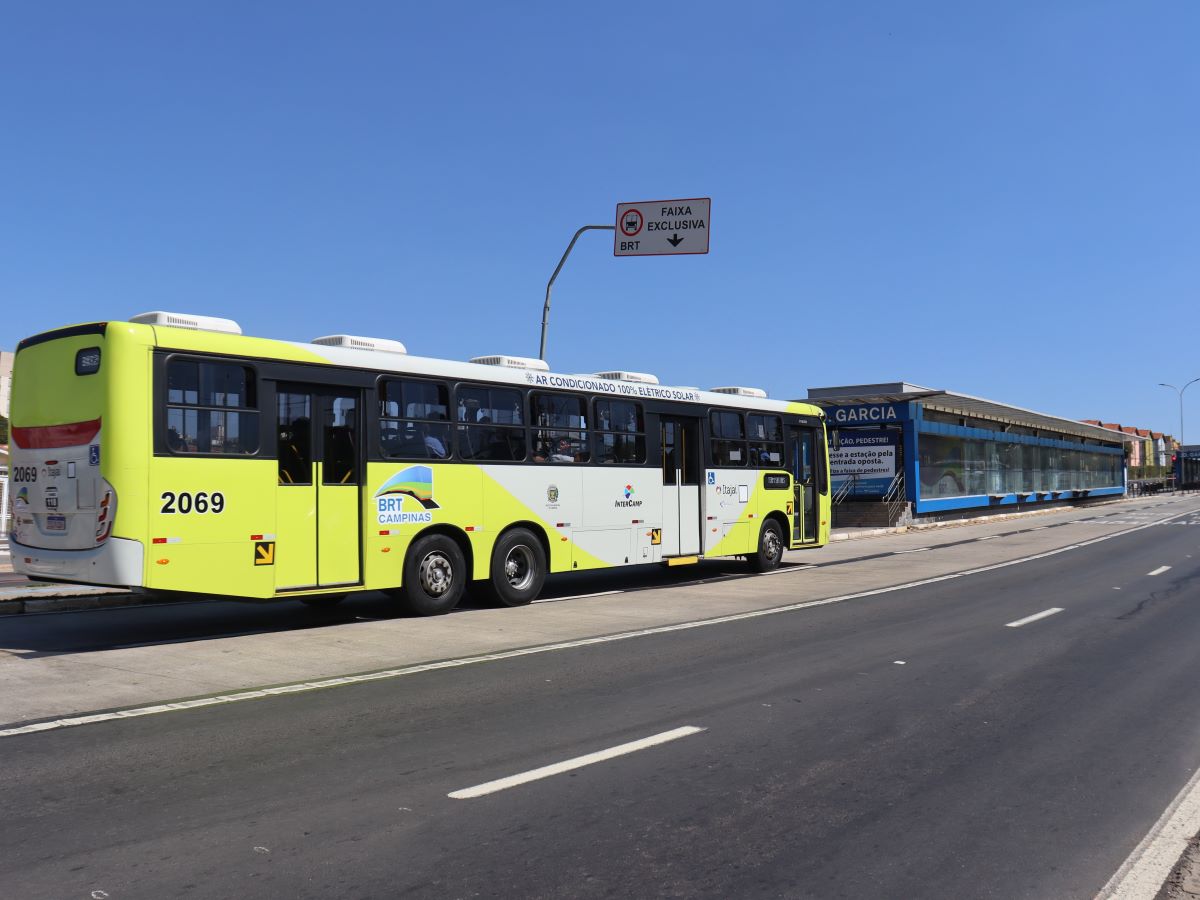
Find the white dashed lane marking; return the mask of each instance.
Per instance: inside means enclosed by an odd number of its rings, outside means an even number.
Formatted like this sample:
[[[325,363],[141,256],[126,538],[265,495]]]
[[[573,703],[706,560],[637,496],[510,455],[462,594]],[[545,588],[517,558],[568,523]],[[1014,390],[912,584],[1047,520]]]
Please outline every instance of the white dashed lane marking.
[[[1006,627],[1019,627],[1064,611],[1064,608],[1052,608],[1006,624]]]
[[[1159,567],[1152,571],[1148,573],[1147,572],[1148,576],[1156,576],[1164,573],[1170,570],[1172,566],[1165,565]]]
[[[591,765],[703,732],[705,728],[685,726],[642,739],[528,771],[449,793],[448,797],[455,799],[472,799]]]

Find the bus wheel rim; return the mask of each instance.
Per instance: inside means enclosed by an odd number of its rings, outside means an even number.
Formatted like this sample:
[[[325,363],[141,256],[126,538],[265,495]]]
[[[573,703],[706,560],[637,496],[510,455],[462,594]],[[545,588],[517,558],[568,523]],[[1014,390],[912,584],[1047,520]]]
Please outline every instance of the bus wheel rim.
[[[517,545],[509,550],[504,562],[504,576],[512,589],[519,591],[524,591],[532,584],[534,577],[534,569],[532,553],[529,548],[523,545]]]
[[[431,596],[440,596],[450,589],[453,582],[453,567],[448,557],[439,550],[426,555],[420,564],[419,573],[421,583],[424,590]]]
[[[772,530],[768,529],[764,536],[764,553],[768,560],[774,560],[780,555],[781,543],[776,533]]]

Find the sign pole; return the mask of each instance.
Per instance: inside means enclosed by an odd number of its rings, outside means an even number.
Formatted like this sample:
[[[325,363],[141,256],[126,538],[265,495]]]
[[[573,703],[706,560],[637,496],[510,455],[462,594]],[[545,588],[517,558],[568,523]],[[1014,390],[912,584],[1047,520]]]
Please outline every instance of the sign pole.
[[[576,231],[547,284],[542,320],[539,359],[545,360],[547,329],[552,287],[576,242],[584,231],[595,230],[604,230],[615,231],[615,225],[585,225]]]

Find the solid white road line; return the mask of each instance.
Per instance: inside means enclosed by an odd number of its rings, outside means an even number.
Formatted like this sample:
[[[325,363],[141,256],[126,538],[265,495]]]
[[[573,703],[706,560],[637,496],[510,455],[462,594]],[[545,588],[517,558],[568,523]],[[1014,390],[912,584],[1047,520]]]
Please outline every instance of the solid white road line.
[[[798,571],[804,571],[819,567],[815,564],[794,564],[779,568],[768,572],[758,573],[761,575],[775,575]]]
[[[1097,896],[1097,900],[1112,898],[1123,900],[1150,900],[1157,896],[1175,864],[1186,848],[1191,837],[1200,830],[1200,770],[1197,770],[1152,828]]]
[[[433,671],[564,650],[724,624],[780,614],[900,591],[998,570],[1046,558],[1141,531],[1159,523],[1150,523],[1019,558],[952,573],[864,591],[722,616],[613,634],[420,664],[350,676],[344,676],[259,689],[240,690],[227,694],[207,696],[190,700],[69,717],[0,729],[1,738],[128,718],[238,702],[407,676]],[[1185,512],[1166,517],[1165,521],[1191,514]]]
[[[1170,570],[1172,566],[1165,565],[1159,567],[1152,571],[1148,573],[1147,572],[1148,576],[1156,576],[1164,573]]]
[[[1062,608],[1052,608],[1035,614],[1006,624],[1006,627],[1018,627],[1053,615],[1065,610]]]
[[[525,772],[449,793],[447,796],[453,799],[472,799],[591,765],[703,732],[707,729],[692,726],[686,726],[645,738]]]
[[[919,548],[907,550],[895,551],[893,555],[897,555],[901,554],[921,552],[926,551],[932,549],[928,547],[922,547],[924,548]]]
[[[558,602],[569,600],[581,599],[625,593],[624,590],[610,590],[598,592],[558,597],[545,598],[532,601],[532,604]]]

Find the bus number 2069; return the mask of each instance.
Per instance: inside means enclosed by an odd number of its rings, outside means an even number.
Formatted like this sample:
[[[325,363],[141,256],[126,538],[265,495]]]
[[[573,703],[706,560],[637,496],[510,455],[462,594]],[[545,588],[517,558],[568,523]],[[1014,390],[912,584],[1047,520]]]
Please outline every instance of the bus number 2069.
[[[194,512],[200,514],[210,513],[219,514],[225,509],[225,498],[221,492],[198,492],[194,494],[187,492],[177,492],[166,491],[161,494],[162,506],[160,512],[164,514],[186,514]]]

